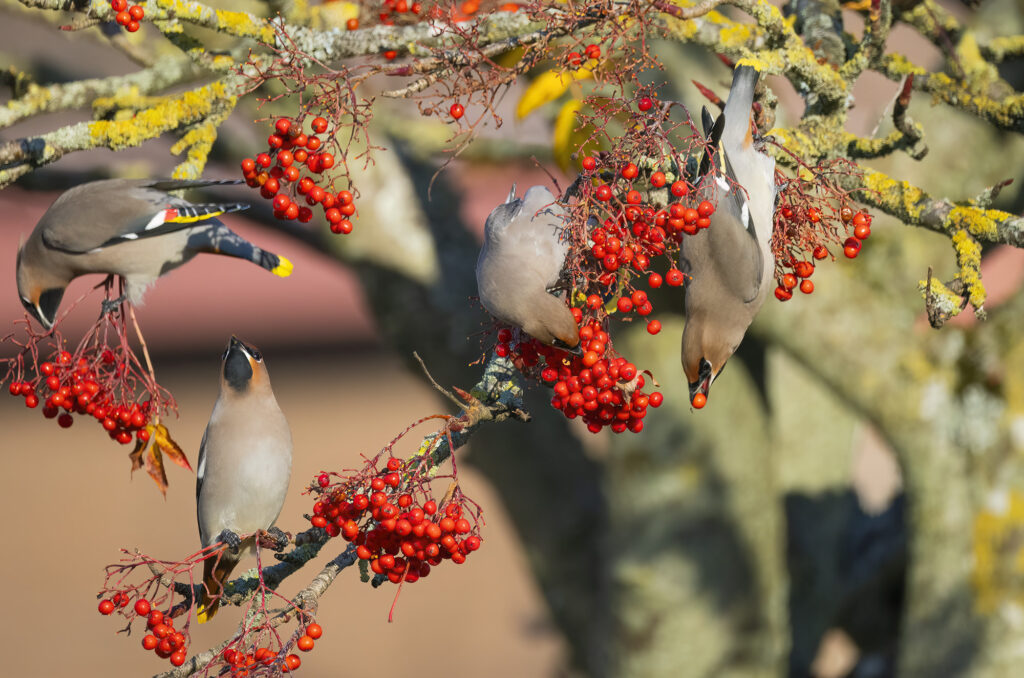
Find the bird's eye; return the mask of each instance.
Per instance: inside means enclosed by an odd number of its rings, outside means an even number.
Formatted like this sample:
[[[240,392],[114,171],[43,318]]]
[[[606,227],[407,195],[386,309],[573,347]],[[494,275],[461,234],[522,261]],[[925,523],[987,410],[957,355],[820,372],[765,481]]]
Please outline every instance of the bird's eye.
[[[260,352],[254,349],[252,351],[252,357],[258,362],[262,362],[262,356]]]

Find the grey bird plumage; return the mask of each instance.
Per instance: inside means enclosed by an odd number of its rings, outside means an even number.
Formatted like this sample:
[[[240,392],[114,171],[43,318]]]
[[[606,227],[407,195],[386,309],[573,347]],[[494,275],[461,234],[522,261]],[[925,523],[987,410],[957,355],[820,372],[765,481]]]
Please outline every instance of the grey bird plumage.
[[[292,265],[287,259],[260,249],[230,230],[215,217],[221,214],[247,209],[246,204],[195,204],[171,195],[167,191],[239,182],[208,180],[185,181],[169,180],[133,180],[111,179],[78,185],[63,193],[48,209],[17,253],[17,282],[19,295],[26,310],[48,330],[55,323],[57,311],[67,285],[76,277],[92,273],[117,274],[126,280],[126,298],[134,304],[140,303],[145,291],[158,277],[187,262],[200,252],[217,253],[249,260],[282,277],[291,274]]]
[[[531,336],[544,343],[570,349],[579,345],[578,327],[566,303],[549,292],[558,283],[570,244],[564,232],[566,212],[547,188],[538,185],[530,188],[522,198],[516,198],[514,186],[508,200],[494,209],[486,220],[484,242],[477,262],[476,273],[480,300],[487,311],[503,322],[520,327]]]
[[[776,192],[774,159],[756,148],[750,129],[750,117],[758,71],[748,66],[739,66],[734,70],[732,86],[723,113],[706,132],[718,139],[718,160],[715,173],[704,177],[700,185],[703,196],[717,206],[709,227],[683,239],[680,256],[680,268],[687,276],[685,291],[685,325],[682,340],[682,361],[692,400],[698,392],[707,396],[710,386],[741,342],[746,331],[764,302],[771,287],[774,257],[770,248]]]
[[[231,536],[247,535],[271,529],[280,513],[289,485],[292,457],[292,440],[289,426],[275,398],[261,353],[233,337],[223,355],[219,394],[202,440],[197,471],[197,516],[202,547],[207,548]],[[255,540],[251,537],[241,542],[242,549],[225,548],[218,557],[208,558],[204,564],[204,591],[198,610],[199,623],[207,621],[216,611],[220,599],[214,598],[245,550],[250,549]]]

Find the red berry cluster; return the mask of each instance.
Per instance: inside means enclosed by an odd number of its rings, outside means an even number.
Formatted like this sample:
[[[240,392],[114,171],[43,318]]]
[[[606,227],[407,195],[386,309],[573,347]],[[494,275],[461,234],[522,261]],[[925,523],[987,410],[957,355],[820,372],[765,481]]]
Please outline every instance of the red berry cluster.
[[[313,219],[313,207],[320,204],[332,231],[337,234],[351,233],[353,226],[349,219],[356,211],[352,193],[346,190],[334,193],[326,187],[319,186],[310,176],[303,176],[302,165],[311,174],[320,174],[334,166],[335,159],[332,153],[320,151],[323,141],[316,135],[327,132],[328,122],[323,116],[312,119],[312,135],[304,134],[301,122],[287,118],[277,119],[274,132],[268,138],[268,152],[258,154],[255,158],[246,158],[241,163],[241,170],[248,186],[259,189],[262,197],[272,201],[275,217],[282,220],[296,220],[305,223]],[[300,206],[295,199],[301,195],[307,205]]]
[[[607,154],[582,158],[583,182],[580,200],[571,207],[570,226],[573,243],[566,266],[574,288],[573,300],[582,300],[582,307],[571,309],[579,326],[581,355],[573,355],[524,337],[513,341],[513,331],[499,331],[496,354],[510,357],[519,369],[553,386],[552,406],[569,418],[581,417],[593,433],[609,426],[614,433],[642,431],[648,406],[661,406],[662,393],[644,393],[645,380],[636,365],[614,352],[609,334],[610,315],[618,312],[623,320],[642,319],[651,335],[661,332],[661,322],[648,316],[655,310],[646,290],[637,288],[645,284],[653,290],[665,284],[676,288],[684,283],[684,275],[674,264],[681,238],[708,227],[716,206],[705,200],[695,200],[691,185],[682,179],[672,180],[660,169],[641,171],[636,163]],[[665,274],[650,270],[654,259],[662,255],[670,262]],[[648,112],[656,104],[650,97],[642,97],[636,105]]]
[[[185,634],[174,629],[173,619],[158,610],[152,610],[150,602],[143,597],[135,602],[133,609],[137,617],[146,617],[149,633],[143,637],[141,644],[144,649],[154,651],[161,659],[168,659],[173,666],[182,666],[187,656],[187,640]],[[104,599],[99,604],[99,612],[104,615],[111,615],[116,609],[126,607],[130,600],[130,595],[118,592],[110,599]]]
[[[790,300],[797,286],[805,294],[813,293],[815,287],[810,278],[815,268],[814,260],[822,260],[831,255],[835,248],[841,248],[846,258],[855,258],[860,253],[862,242],[871,234],[871,216],[863,211],[855,211],[850,205],[850,194],[843,188],[844,180],[860,174],[861,170],[847,160],[837,159],[823,162],[813,167],[802,163],[798,176],[779,182],[778,204],[775,213],[771,246],[775,257],[777,286],[774,296],[781,301]]]
[[[456,23],[471,20],[479,13],[481,0],[466,0],[456,5],[452,3],[432,3],[425,7],[423,2],[406,0],[384,0],[378,15],[381,25],[391,26],[397,23],[407,23],[425,17],[435,21],[446,20]],[[503,3],[494,11],[509,12],[517,12],[522,6],[517,3]],[[354,27],[351,18],[347,24],[348,30],[356,30],[359,25],[357,19]],[[395,58],[388,53],[384,52],[386,58]]]
[[[72,412],[92,416],[100,423],[113,439],[123,444],[131,443],[134,433],[141,442],[148,441],[150,434],[146,427],[153,415],[151,401],[140,403],[117,403],[113,393],[101,384],[107,383],[110,372],[120,376],[126,369],[126,364],[117,362],[113,352],[107,349],[100,354],[99,359],[82,357],[76,363],[68,351],[59,351],[51,361],[41,363],[38,367],[38,377],[29,381],[13,380],[9,386],[9,394],[24,397],[26,407],[36,408],[41,401],[36,391],[44,386],[50,392],[43,403],[42,413],[47,418],[56,418],[61,428],[69,428],[73,423]]]
[[[574,51],[569,52],[566,56],[566,62],[570,67],[577,68],[584,65],[584,59],[596,60],[600,58],[601,54],[601,49],[599,45],[593,44],[587,44],[584,48],[582,53]]]
[[[139,5],[133,5],[129,7],[128,0],[110,0],[111,7],[117,13],[115,19],[118,24],[122,26],[129,32],[135,32],[139,30],[140,24],[145,14],[144,9]]]
[[[396,17],[396,15],[403,15],[410,14],[417,16],[421,14],[423,8],[421,2],[410,2],[407,0],[384,0],[378,16],[382,25],[394,25],[397,18],[401,19],[405,17]]]
[[[332,485],[330,475],[320,474],[315,490],[321,497],[314,505],[311,525],[325,529],[330,536],[342,536],[345,540],[357,544],[357,557],[369,561],[371,570],[378,575],[385,575],[393,583],[414,582],[430,573],[431,567],[440,565],[445,559],[462,565],[469,554],[482,546],[478,528],[465,517],[471,514],[455,498],[440,508],[435,500],[429,498],[417,506],[411,493],[402,489],[404,463],[396,458],[389,458],[385,470],[371,479],[367,488],[358,480]]]
[[[644,393],[645,379],[634,364],[612,354],[609,336],[597,319],[581,325],[579,332],[582,355],[573,355],[531,339],[514,340],[512,331],[505,329],[499,331],[496,351],[499,356],[509,356],[521,371],[538,370],[542,381],[552,386],[554,394],[550,404],[570,419],[581,417],[591,432],[596,433],[608,426],[615,433],[642,431],[648,406],[659,407],[663,400],[661,392]],[[578,320],[582,318],[581,309],[572,309]]]
[[[587,174],[612,180],[608,183],[598,183],[592,190],[591,210],[605,216],[603,224],[595,224],[588,234],[589,252],[594,262],[584,264],[584,275],[591,286],[603,291],[631,278],[627,271],[631,268],[636,273],[646,273],[654,256],[668,254],[674,264],[674,253],[683,234],[692,235],[709,226],[715,206],[707,200],[692,201],[690,184],[682,180],[673,181],[668,188],[668,204],[663,207],[644,201],[644,194],[635,188],[633,182],[641,173],[636,164],[627,161],[615,174],[601,168],[597,158],[585,157],[581,164]],[[621,296],[615,304],[623,314],[635,309],[639,315],[648,315],[652,309],[645,296],[633,298],[634,289],[630,287],[626,291],[628,298]],[[683,274],[672,265],[663,277],[659,274],[647,275],[648,286],[655,288],[666,282],[672,287],[683,284]],[[669,183],[664,172],[655,170],[648,178],[647,191],[663,188]],[[592,294],[587,296],[587,307],[594,311],[602,297]]]
[[[781,301],[786,301],[792,298],[794,289],[798,287],[802,293],[809,294],[814,291],[814,284],[810,279],[815,269],[814,262],[795,256],[790,248],[789,257],[777,262],[777,270],[784,271],[778,279],[778,284],[774,293],[776,298]],[[838,211],[839,220],[846,232],[853,233],[842,242],[844,255],[848,258],[855,258],[861,250],[862,242],[871,235],[871,216],[863,211],[854,211],[851,207],[844,205]],[[837,229],[819,229],[824,217],[819,208],[811,207],[804,210],[795,210],[791,207],[785,206],[779,210],[777,221],[804,221],[805,225],[824,234],[821,240],[825,240],[838,242],[838,237],[833,236]],[[814,244],[811,255],[815,260],[822,260],[831,254],[826,244]],[[782,228],[786,229],[788,225],[783,223]]]
[[[262,666],[268,666],[280,661],[281,665],[281,672],[286,673],[299,669],[302,660],[295,654],[289,654],[282,658],[280,654],[266,647],[259,647],[250,652],[245,652],[229,648],[225,649],[222,654],[224,660],[230,667],[228,675],[238,678],[243,678],[256,671]]]

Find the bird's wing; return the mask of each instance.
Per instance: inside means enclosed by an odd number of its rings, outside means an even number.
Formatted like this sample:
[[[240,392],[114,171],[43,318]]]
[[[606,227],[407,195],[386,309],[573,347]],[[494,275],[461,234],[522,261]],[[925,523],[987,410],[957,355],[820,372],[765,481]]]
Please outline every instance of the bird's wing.
[[[193,204],[163,191],[236,182],[230,181],[134,181],[110,180],[81,185],[65,193],[51,207],[40,222],[42,240],[47,247],[72,254],[83,254],[128,241],[151,237],[216,220],[219,215],[246,209],[248,205],[241,203]]]
[[[746,303],[753,301],[759,294],[764,273],[764,258],[753,227],[746,199],[738,188],[730,186],[729,194],[722,197],[712,218],[712,224],[706,231],[708,239],[708,254],[714,263],[723,286]]]
[[[198,502],[202,489],[206,468],[206,454],[207,434],[208,430],[204,430],[199,452],[196,476],[196,488],[197,510],[198,513]]]

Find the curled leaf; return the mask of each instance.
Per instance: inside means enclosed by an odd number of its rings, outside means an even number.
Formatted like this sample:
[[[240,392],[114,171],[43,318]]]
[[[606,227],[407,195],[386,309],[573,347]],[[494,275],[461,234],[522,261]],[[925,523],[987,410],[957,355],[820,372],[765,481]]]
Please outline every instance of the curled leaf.
[[[161,454],[156,445],[150,445],[148,449],[148,454],[145,455],[145,466],[147,472],[157,484],[162,494],[166,495],[166,491],[168,484]]]
[[[555,100],[564,94],[573,82],[593,77],[592,72],[586,68],[580,68],[573,71],[551,70],[544,72],[531,83],[520,98],[516,110],[517,117],[522,118],[543,105]]]
[[[578,160],[599,150],[601,145],[593,138],[594,127],[588,124],[579,125],[578,114],[583,106],[582,102],[576,99],[570,99],[562,107],[556,119],[553,132],[552,150],[554,159],[562,170],[568,172],[571,168],[573,155],[576,154]]]
[[[192,468],[185,454],[178,444],[171,438],[168,429],[161,424],[155,424],[148,427],[151,431],[151,436],[155,446],[157,446],[162,453],[167,455],[174,463],[191,472]]]

